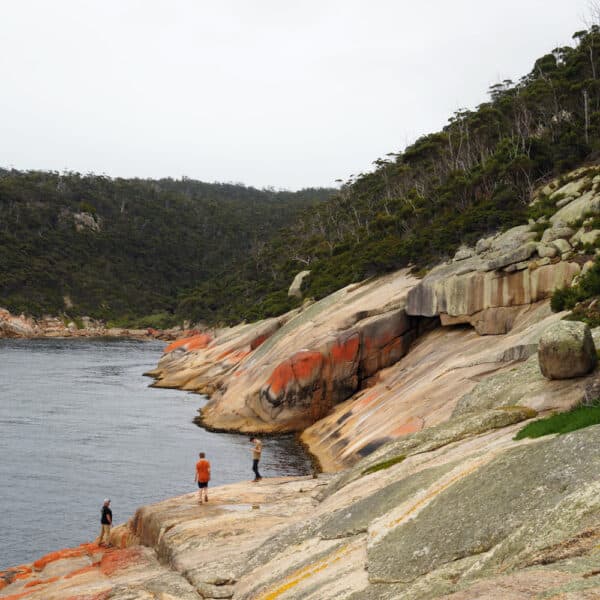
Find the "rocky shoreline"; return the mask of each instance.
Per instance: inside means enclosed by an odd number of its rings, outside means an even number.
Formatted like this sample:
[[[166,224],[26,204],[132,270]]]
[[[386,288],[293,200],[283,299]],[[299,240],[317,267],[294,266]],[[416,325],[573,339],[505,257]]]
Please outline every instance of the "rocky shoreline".
[[[280,317],[217,331],[213,338],[183,340],[167,348],[156,369],[149,372],[158,387],[172,387],[207,394],[211,400],[202,408],[199,423],[211,430],[269,434],[296,431],[327,472],[347,468],[388,441],[444,422],[482,379],[509,372],[531,357],[545,328],[565,317],[565,313],[551,313],[548,300],[555,289],[575,284],[593,264],[592,240],[600,239],[600,232],[591,228],[592,216],[600,211],[600,177],[595,169],[580,169],[540,189],[533,202],[555,203],[554,214],[479,240],[473,248],[461,247],[454,257],[417,279],[408,269],[350,286]],[[538,411],[564,410],[580,401],[584,387],[579,379],[562,384],[535,374],[530,391],[518,403]],[[510,378],[503,384],[510,397]]]
[[[325,471],[313,477],[266,479],[257,484],[246,481],[209,490],[210,503],[201,505],[194,493],[140,508],[133,519],[113,530],[109,551],[85,545],[0,573],[0,598],[12,600],[165,600],[197,598],[403,600],[541,599],[586,600],[600,597],[600,456],[600,424],[569,433],[522,440],[515,436],[531,419],[599,401],[600,377],[596,367],[600,333],[549,309],[552,291],[575,283],[591,267],[600,230],[593,230],[590,215],[600,214],[600,176],[583,168],[539,191],[537,201],[554,204],[553,215],[483,239],[418,279],[408,269],[345,288],[280,317],[205,333],[195,332],[169,344],[152,375],[155,385],[205,393],[211,398],[201,412],[201,423],[209,429],[268,435],[295,431]]]
[[[489,410],[475,435],[465,417],[388,444],[350,469],[332,476],[263,479],[259,484],[245,482],[209,489],[209,503],[199,504],[196,492],[140,508],[130,522],[112,529],[110,550],[89,544],[57,552],[0,573],[0,597],[4,600],[188,600],[206,598],[322,600],[326,598],[419,600],[438,597],[453,600],[559,597],[568,600],[591,600],[600,594],[597,563],[600,558],[600,491],[598,482],[600,425],[562,436],[515,442],[514,435],[530,416],[527,410]]]
[[[45,316],[37,319],[23,314],[17,316],[0,307],[0,339],[5,338],[15,339],[54,338],[95,338],[100,337],[129,338],[143,340],[158,339],[166,341],[175,340],[180,337],[187,337],[199,332],[192,330],[184,330],[179,327],[166,330],[157,330],[153,328],[138,329],[109,327],[102,321],[84,317],[73,319],[66,317]]]

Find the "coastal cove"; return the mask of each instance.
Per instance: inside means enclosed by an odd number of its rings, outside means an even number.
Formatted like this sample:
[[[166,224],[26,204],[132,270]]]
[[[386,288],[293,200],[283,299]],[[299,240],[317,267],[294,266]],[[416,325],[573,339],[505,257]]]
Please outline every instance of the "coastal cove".
[[[130,519],[138,507],[193,490],[194,465],[199,450],[205,451],[213,466],[211,486],[251,479],[250,447],[245,436],[211,433],[192,424],[203,397],[174,390],[148,389],[149,380],[141,375],[160,358],[164,343],[109,339],[37,339],[33,340],[0,340],[0,507],[0,526],[3,533],[0,549],[0,569],[32,560],[54,549],[93,540],[98,533],[99,509],[105,496],[111,497],[116,524]],[[310,472],[310,461],[291,436],[266,440],[261,467],[266,475],[302,475]]]

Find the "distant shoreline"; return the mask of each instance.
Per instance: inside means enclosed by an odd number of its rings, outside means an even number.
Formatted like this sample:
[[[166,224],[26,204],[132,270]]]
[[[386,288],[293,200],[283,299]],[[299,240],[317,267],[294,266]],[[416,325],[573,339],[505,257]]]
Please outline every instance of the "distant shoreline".
[[[170,341],[195,333],[178,327],[166,330],[158,330],[151,327],[141,329],[121,327],[107,327],[103,321],[93,319],[89,317],[47,316],[36,318],[22,314],[18,316],[12,314],[7,310],[0,307],[0,339],[43,339],[94,338],[124,338],[129,339]]]

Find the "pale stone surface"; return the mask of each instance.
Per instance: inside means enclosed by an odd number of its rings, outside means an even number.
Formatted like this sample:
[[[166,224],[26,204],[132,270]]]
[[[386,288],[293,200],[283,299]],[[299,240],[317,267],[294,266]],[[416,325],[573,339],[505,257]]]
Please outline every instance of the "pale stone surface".
[[[38,332],[34,321],[23,316],[17,317],[13,315],[7,310],[0,308],[0,337],[32,337]]]
[[[500,406],[519,404],[541,411],[568,409],[581,400],[588,377],[572,380],[548,380],[541,375],[537,363],[538,339],[549,324],[560,321],[566,313],[552,314],[546,302],[521,311],[514,323],[511,332],[491,339],[479,336],[467,328],[438,329],[425,334],[411,347],[411,351],[394,366],[382,371],[374,384],[333,409],[331,413],[304,431],[301,438],[318,457],[324,469],[330,471],[355,464],[365,453],[375,451],[387,441],[441,424],[450,418],[454,411],[468,411],[466,398],[473,389],[474,396],[468,403],[478,410]],[[528,363],[520,362],[532,357]]]
[[[600,237],[600,230],[595,229],[589,230],[584,229],[586,228],[581,228],[576,234],[571,237],[569,241],[573,245],[580,244],[584,245],[588,244],[595,245]]]
[[[492,247],[492,243],[494,239],[494,235],[489,237],[480,239],[476,244],[476,253],[481,254],[487,251]]]
[[[450,597],[454,600],[489,598],[529,598],[530,592],[545,597],[592,598],[600,592],[600,581],[592,575],[600,557],[600,485],[598,481],[600,425],[555,438],[518,442],[513,438],[527,412],[492,410],[480,421],[472,414],[438,429],[407,437],[403,450],[408,454],[404,460],[369,472],[374,463],[371,456],[339,476],[264,479],[260,484],[242,483],[212,488],[209,503],[198,505],[196,492],[141,508],[128,524],[114,528],[111,541],[126,548],[109,550],[88,547],[82,556],[67,557],[68,550],[46,559],[40,569],[22,566],[22,578],[16,580],[8,571],[0,574],[0,581],[10,581],[0,592],[0,598],[20,598],[25,591],[27,600],[107,599],[126,600],[191,600],[195,598],[279,599],[417,599]],[[398,455],[400,440],[379,449],[378,460]]]
[[[586,178],[578,178],[575,176],[579,173],[576,171],[571,172],[568,177],[573,179],[560,187],[555,187],[550,195],[550,199],[554,199],[558,196],[564,196],[566,197],[571,196],[576,197],[580,196],[580,189],[584,186],[586,182]]]
[[[501,371],[482,380],[469,392],[460,398],[453,413],[454,417],[474,411],[499,407],[508,407],[517,405],[530,408],[540,412],[552,410],[567,410],[580,403],[584,397],[585,389],[585,380],[575,380],[550,381],[541,374],[537,354],[533,354],[528,360]]]
[[[453,261],[459,261],[464,260],[473,257],[475,254],[475,250],[469,247],[461,246],[456,252]]]
[[[572,228],[567,226],[562,225],[560,226],[555,226],[545,230],[540,241],[544,244],[548,244],[558,239],[565,238],[563,239],[570,238],[575,232]]]
[[[561,199],[556,202],[556,206],[557,208],[561,208],[564,206],[568,204],[576,198],[573,196],[568,196],[566,197]]]
[[[597,361],[596,348],[589,328],[585,323],[570,321],[561,321],[552,325],[546,329],[540,339],[538,353],[539,366],[542,374],[549,379],[567,379],[586,375],[596,367]]]
[[[358,390],[360,383],[405,355],[423,323],[408,318],[404,310],[406,292],[419,282],[404,271],[367,283],[349,286],[293,314],[261,345],[253,350],[249,340],[260,333],[262,324],[255,324],[219,335],[208,348],[188,353],[168,353],[151,374],[159,379],[155,385],[163,387],[182,387],[212,394],[211,400],[202,410],[202,421],[207,427],[252,432],[273,432],[301,430],[328,413],[335,404],[346,399]]]
[[[512,273],[482,272],[476,271],[456,273],[455,265],[439,267],[431,271],[416,287],[409,291],[407,301],[407,312],[411,315],[433,316],[443,312],[453,316],[474,314],[484,309],[529,304],[545,299],[556,289],[569,284],[575,275],[581,271],[577,263],[560,263],[546,265],[534,270],[529,269]],[[465,261],[456,265],[464,265]]]
[[[543,244],[538,244],[537,251],[538,255],[542,258],[548,257],[553,258],[558,255],[558,250],[554,246]]]
[[[560,254],[563,254],[571,250],[571,246],[569,242],[567,240],[563,239],[557,239],[552,242],[552,244],[557,250]]]
[[[533,236],[529,242],[508,251],[504,251],[499,257],[489,259],[482,270],[490,271],[491,270],[496,270],[506,266],[524,261],[530,258],[537,251],[537,244],[534,240],[536,234],[532,234]]]
[[[375,582],[411,582],[456,560],[478,557],[477,563],[465,561],[457,566],[458,572],[468,572],[468,578],[494,573],[500,566],[505,570],[518,565],[542,549],[580,532],[586,519],[594,518],[600,508],[600,483],[597,478],[597,471],[600,467],[600,458],[581,455],[582,446],[600,442],[600,427],[596,426],[565,436],[541,442],[531,446],[510,450],[475,471],[471,470],[434,498],[411,517],[383,518],[371,524],[368,552],[369,580]],[[477,503],[465,502],[465,498],[477,498]],[[551,528],[540,526],[544,523],[553,523]]]
[[[597,213],[600,209],[600,198],[594,190],[590,190],[558,210],[554,215],[549,218],[552,223],[560,221],[564,223],[571,223],[583,217],[588,212]]]
[[[95,218],[92,214],[85,212],[78,212],[73,214],[73,220],[77,231],[89,230],[95,232],[101,232],[101,222],[99,218]]]
[[[303,270],[298,273],[294,278],[289,288],[288,292],[288,296],[302,298],[302,294],[301,290],[302,284],[305,278],[310,275],[311,271],[309,270]]]
[[[585,275],[594,265],[594,261],[590,260],[588,260],[583,266],[581,272],[581,276]]]
[[[122,337],[149,338],[149,333],[147,329],[139,330],[127,329],[107,328],[103,322],[86,317],[82,317],[83,328],[79,329],[75,322],[71,321],[66,323],[62,318],[47,316],[36,319],[22,314],[18,316],[12,314],[7,310],[0,307],[0,338],[25,338],[46,337],[50,338],[73,337]]]

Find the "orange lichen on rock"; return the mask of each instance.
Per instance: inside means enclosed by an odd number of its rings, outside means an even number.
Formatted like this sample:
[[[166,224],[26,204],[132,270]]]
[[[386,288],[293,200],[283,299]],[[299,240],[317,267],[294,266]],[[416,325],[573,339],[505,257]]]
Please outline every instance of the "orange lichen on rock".
[[[278,396],[295,378],[292,367],[291,358],[278,365],[272,373],[267,382],[267,386],[271,393],[271,395]]]
[[[100,562],[100,569],[105,575],[110,576],[116,572],[127,568],[139,562],[142,555],[140,549],[135,547],[115,550],[110,550],[105,553]]]
[[[66,575],[65,574],[65,579],[70,579],[79,575],[95,571],[100,567],[101,561],[98,561],[94,563],[85,567],[78,569]]]
[[[7,570],[0,573],[0,590],[6,587],[15,581],[26,579],[32,576],[32,569],[30,565],[18,565],[20,566],[13,567]]]
[[[266,383],[265,390],[271,398],[275,398],[286,392],[290,387],[297,385],[301,387],[305,386],[313,380],[321,373],[325,360],[321,352],[315,351],[300,351],[281,363],[274,369]]]
[[[419,431],[423,428],[423,419],[416,417],[412,417],[400,425],[390,432],[390,436],[400,436],[412,433]]]
[[[258,336],[250,342],[250,350],[254,350],[264,343],[270,336],[271,338],[271,334],[266,333]]]
[[[207,334],[200,334],[190,337],[182,338],[173,342],[166,347],[163,352],[166,354],[180,347],[187,351],[206,348],[212,340],[211,336]]]
[[[232,364],[236,364],[240,362],[244,358],[250,354],[250,350],[238,350],[228,349],[218,356],[218,360],[228,359],[225,362]]]
[[[36,580],[29,582],[24,585],[25,588],[29,588],[41,585],[45,585],[48,584],[53,583],[59,580],[59,577],[51,577],[51,578],[40,580]]]
[[[222,360],[233,352],[233,348],[228,348],[230,349],[227,349],[217,356],[217,360]]]
[[[33,564],[33,568],[38,571],[43,570],[46,565],[55,561],[67,558],[74,558],[86,555],[89,555],[102,550],[97,544],[83,544],[77,547],[59,550],[48,554],[35,561]]]
[[[125,528],[123,532],[118,535],[117,538],[118,541],[117,546],[122,549],[128,547],[129,543],[131,532],[128,528]]]
[[[331,349],[332,360],[334,364],[347,363],[355,361],[359,349],[360,343],[358,335],[354,335],[345,340],[338,340]]]
[[[379,397],[379,392],[376,390],[364,395],[354,404],[354,408],[362,408],[370,405],[373,401]]]
[[[324,358],[321,352],[315,351],[300,351],[291,357],[290,361],[292,370],[296,380],[306,383],[308,380],[312,379],[316,372],[318,372],[322,369],[324,362]]]
[[[37,590],[31,590],[31,589],[27,591],[2,597],[2,600],[18,600],[27,596],[31,594]]]
[[[163,353],[168,353],[176,349],[185,345],[189,340],[189,338],[182,338],[180,339],[175,341],[168,345],[164,348]]]
[[[184,346],[186,350],[191,351],[189,350],[203,349],[207,347],[212,340],[211,336],[207,334],[201,334],[188,339],[188,343]]]

